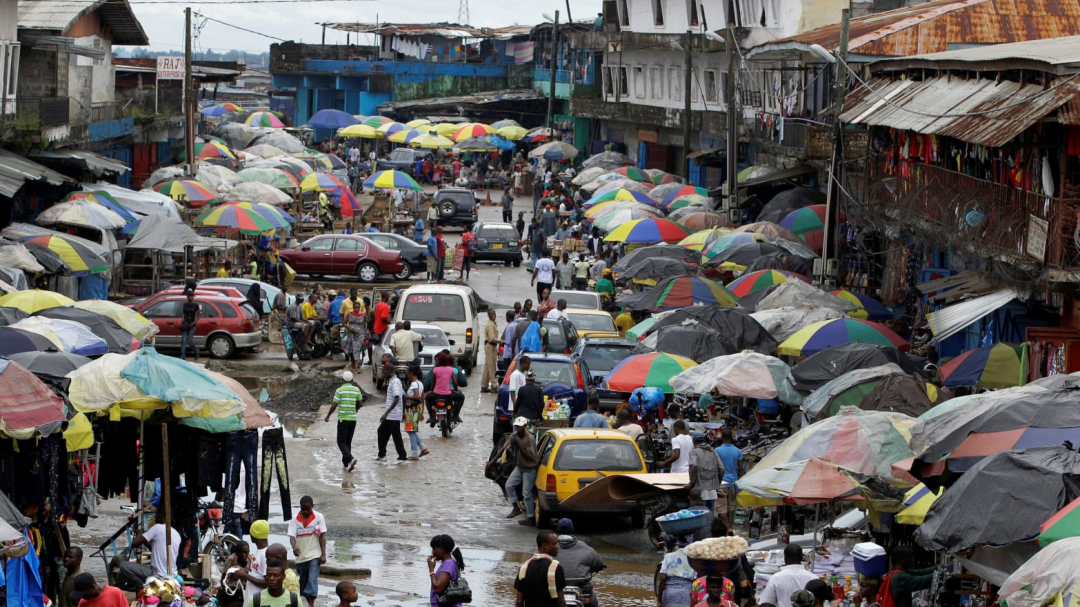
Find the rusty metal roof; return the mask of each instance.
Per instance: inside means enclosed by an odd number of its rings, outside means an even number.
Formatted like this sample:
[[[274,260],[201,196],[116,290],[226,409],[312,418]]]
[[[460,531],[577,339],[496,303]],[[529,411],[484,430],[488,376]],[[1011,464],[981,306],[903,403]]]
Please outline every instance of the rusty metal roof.
[[[1071,75],[1080,68],[1080,35],[1057,38],[975,47],[903,58],[887,59],[875,62],[871,66],[872,71],[902,70],[923,68],[992,71],[1018,69],[1043,71],[1060,75]]]
[[[849,54],[900,57],[947,51],[950,45],[986,45],[1080,35],[1080,0],[935,0],[918,6],[874,14],[850,20]],[[806,52],[813,43],[832,51],[839,48],[840,24],[834,24],[801,34],[769,42],[750,49],[748,57],[767,58]]]
[[[18,0],[18,29],[54,31],[63,34],[83,16],[95,11],[99,12],[103,23],[112,33],[113,44],[126,45],[148,45],[148,38],[127,0]]]
[[[379,23],[325,23],[324,26],[343,31],[358,33],[374,33],[386,35],[415,36],[434,36],[446,38],[491,38],[491,32],[464,25],[445,23],[410,24]]]
[[[875,78],[868,83],[873,92],[864,87],[859,87],[847,97],[841,119],[844,123],[887,127],[956,138],[962,141],[994,147],[1002,146],[1036,123],[1080,95],[1080,84],[1070,80],[1053,90],[1040,84],[1023,84],[1007,80],[971,79],[945,76],[923,80]]]

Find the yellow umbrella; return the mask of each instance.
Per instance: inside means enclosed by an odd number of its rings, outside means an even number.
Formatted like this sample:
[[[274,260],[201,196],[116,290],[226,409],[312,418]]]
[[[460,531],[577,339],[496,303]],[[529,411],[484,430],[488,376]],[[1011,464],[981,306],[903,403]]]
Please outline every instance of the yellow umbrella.
[[[503,127],[497,130],[496,133],[511,141],[521,140],[528,132],[528,130],[522,127],[512,125]]]
[[[448,137],[454,134],[462,125],[444,122],[434,125],[434,131],[440,135]]]
[[[409,146],[427,149],[449,149],[454,147],[454,142],[448,138],[434,133],[430,133],[415,138],[409,142]]]
[[[72,307],[91,311],[110,318],[133,335],[134,339],[144,342],[159,331],[156,325],[131,308],[105,300],[84,300],[72,303]]]
[[[929,509],[932,505],[943,493],[942,487],[935,493],[920,482],[905,494],[904,502],[905,508],[896,515],[897,522],[904,524],[917,525],[922,524]]]
[[[412,128],[416,128],[422,126],[431,124],[430,120],[424,119],[414,119],[414,120],[407,122],[406,125]]]
[[[377,132],[384,137],[385,137],[389,134],[401,131],[407,131],[411,128],[404,124],[396,122],[389,122],[376,128]]]
[[[74,304],[74,300],[55,292],[36,289],[13,292],[0,297],[0,306],[15,307],[29,314],[33,314],[43,309]]]
[[[708,245],[731,232],[731,229],[711,228],[693,233],[682,240],[677,244],[679,246],[700,252]]]
[[[94,439],[92,425],[83,412],[77,412],[68,422],[68,427],[63,433],[67,446],[68,453],[89,448],[94,444]]]
[[[358,124],[342,128],[338,132],[338,137],[345,137],[366,138],[373,139],[382,138],[382,136],[375,128],[362,124]]]

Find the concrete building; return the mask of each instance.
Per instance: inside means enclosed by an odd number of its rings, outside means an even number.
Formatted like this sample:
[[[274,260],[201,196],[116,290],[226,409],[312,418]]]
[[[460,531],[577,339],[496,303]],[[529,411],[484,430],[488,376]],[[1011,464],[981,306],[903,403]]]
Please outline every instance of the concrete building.
[[[0,120],[16,113],[16,103],[20,46],[17,36],[18,24],[17,10],[18,6],[18,0],[0,0]]]

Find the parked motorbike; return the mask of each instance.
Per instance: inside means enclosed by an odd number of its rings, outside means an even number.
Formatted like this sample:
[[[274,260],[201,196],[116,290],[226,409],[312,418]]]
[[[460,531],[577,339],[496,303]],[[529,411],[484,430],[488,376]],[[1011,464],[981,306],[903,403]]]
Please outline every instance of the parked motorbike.
[[[567,579],[564,589],[564,599],[566,607],[597,607],[598,603],[594,588],[593,589],[591,577],[586,578],[577,578]]]
[[[296,356],[300,360],[308,360],[325,356],[330,349],[330,345],[326,340],[310,342],[302,345],[302,329],[295,328],[291,331],[283,327],[282,334],[287,356],[290,361]]]

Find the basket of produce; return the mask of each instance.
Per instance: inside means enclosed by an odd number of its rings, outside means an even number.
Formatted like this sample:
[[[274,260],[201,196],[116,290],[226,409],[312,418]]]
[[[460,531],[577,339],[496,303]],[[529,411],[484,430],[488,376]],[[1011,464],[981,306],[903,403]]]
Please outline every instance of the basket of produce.
[[[701,576],[721,576],[726,574],[738,565],[739,559],[748,551],[748,544],[745,539],[737,536],[725,536],[727,537],[711,538],[690,544],[685,550],[691,568]]]
[[[704,509],[684,509],[679,511],[655,518],[655,520],[663,532],[672,535],[681,535],[693,532],[705,526],[708,521],[708,511]]]

